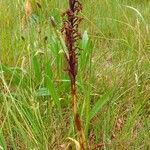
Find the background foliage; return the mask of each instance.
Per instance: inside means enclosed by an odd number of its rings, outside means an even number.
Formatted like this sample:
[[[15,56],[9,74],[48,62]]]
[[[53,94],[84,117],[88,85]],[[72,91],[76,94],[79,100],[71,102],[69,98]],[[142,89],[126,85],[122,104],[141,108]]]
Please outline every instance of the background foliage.
[[[81,26],[82,40],[80,44],[81,48],[78,67],[78,79],[77,83],[78,87],[79,111],[84,121],[86,135],[89,145],[96,144],[102,144],[104,149],[141,149],[145,150],[150,148],[150,92],[150,29],[150,1],[131,0],[82,0],[84,11],[80,14],[84,19]],[[66,67],[61,46],[60,41],[50,23],[50,16],[54,17],[56,21],[59,32],[62,26],[61,15],[66,8],[66,2],[57,0],[44,0],[37,3],[32,2],[32,12],[27,21],[23,20],[25,12],[25,1],[21,0],[0,0],[0,99],[0,149],[4,150],[9,149],[61,149],[67,141],[67,137],[76,137],[74,130],[73,121],[70,108],[70,82],[66,72]]]

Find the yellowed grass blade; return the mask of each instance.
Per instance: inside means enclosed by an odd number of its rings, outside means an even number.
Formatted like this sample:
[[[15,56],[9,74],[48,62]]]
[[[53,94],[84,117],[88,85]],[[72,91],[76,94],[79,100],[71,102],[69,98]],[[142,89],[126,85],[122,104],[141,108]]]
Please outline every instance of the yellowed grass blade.
[[[25,5],[25,13],[27,19],[29,16],[30,16],[32,11],[31,2],[30,0],[26,0]]]
[[[75,144],[76,150],[81,150],[81,148],[80,143],[76,140],[72,138],[68,137],[67,139],[68,139]]]
[[[30,16],[32,12],[31,1],[30,0],[26,0],[25,3],[25,13],[22,19],[22,23],[21,26],[23,29],[26,24],[28,20],[28,19]]]

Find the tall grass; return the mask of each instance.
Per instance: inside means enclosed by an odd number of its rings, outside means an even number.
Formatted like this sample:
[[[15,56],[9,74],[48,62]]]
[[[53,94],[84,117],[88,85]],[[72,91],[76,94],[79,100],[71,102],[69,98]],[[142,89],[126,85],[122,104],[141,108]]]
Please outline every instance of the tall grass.
[[[78,62],[77,89],[79,102],[78,105],[79,112],[85,128],[85,134],[89,149],[150,149],[150,132],[150,123],[149,119],[150,107],[150,81],[149,77],[150,73],[150,58],[149,13],[150,1],[135,1],[107,0],[94,2],[91,0],[82,0],[84,11],[80,14],[84,19],[81,26],[82,39],[80,43],[81,50]],[[74,126],[70,103],[70,80],[66,72],[66,65],[60,40],[53,29],[50,23],[50,16],[54,17],[59,31],[61,30],[62,24],[61,15],[65,10],[67,6],[67,1],[62,2],[58,1],[50,0],[39,1],[41,8],[31,0],[32,12],[26,23],[22,27],[22,19],[25,13],[25,5],[24,1],[6,0],[0,2],[0,99],[0,149],[4,150],[11,149],[64,149],[68,147],[74,147],[74,143],[79,144],[75,140],[77,135]],[[72,143],[67,137],[72,137]]]

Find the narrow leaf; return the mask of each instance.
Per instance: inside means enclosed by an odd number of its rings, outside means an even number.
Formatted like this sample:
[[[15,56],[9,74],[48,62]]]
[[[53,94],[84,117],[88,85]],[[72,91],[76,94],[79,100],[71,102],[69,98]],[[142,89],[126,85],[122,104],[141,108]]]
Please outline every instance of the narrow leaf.
[[[100,98],[96,103],[95,105],[90,112],[90,121],[94,116],[98,115],[97,114],[102,108],[110,99],[110,98],[112,95],[112,91],[110,91],[108,92],[101,97]]]

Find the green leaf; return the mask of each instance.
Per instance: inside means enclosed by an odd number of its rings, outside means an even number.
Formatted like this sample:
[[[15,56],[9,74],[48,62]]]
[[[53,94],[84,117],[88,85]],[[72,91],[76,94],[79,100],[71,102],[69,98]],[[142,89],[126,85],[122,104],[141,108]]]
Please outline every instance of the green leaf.
[[[102,108],[110,99],[113,93],[114,92],[110,91],[108,92],[101,97],[100,98],[96,103],[90,112],[90,121],[94,116],[98,115],[97,114]]]
[[[37,96],[50,96],[50,93],[48,89],[44,87],[42,88],[40,88],[37,92]]]
[[[87,31],[84,31],[82,39],[82,49],[84,49],[84,51],[87,47],[89,39]]]
[[[33,65],[35,76],[37,82],[40,82],[41,81],[41,77],[40,64],[37,57],[35,55],[33,58]]]
[[[6,77],[10,78],[12,81],[11,82],[16,85],[18,85],[19,84],[21,79],[22,79],[22,75],[24,72],[25,71],[18,67],[11,67],[3,65],[1,65],[0,69],[0,73],[5,73],[3,74],[7,76]]]
[[[2,129],[0,129],[0,150],[7,150],[4,140],[4,135],[3,137]]]
[[[55,88],[53,81],[51,80],[52,79],[47,76],[46,77],[46,84],[47,88],[51,94],[52,99],[53,99],[55,104],[57,107],[59,112],[61,112],[61,106],[58,94]]]

